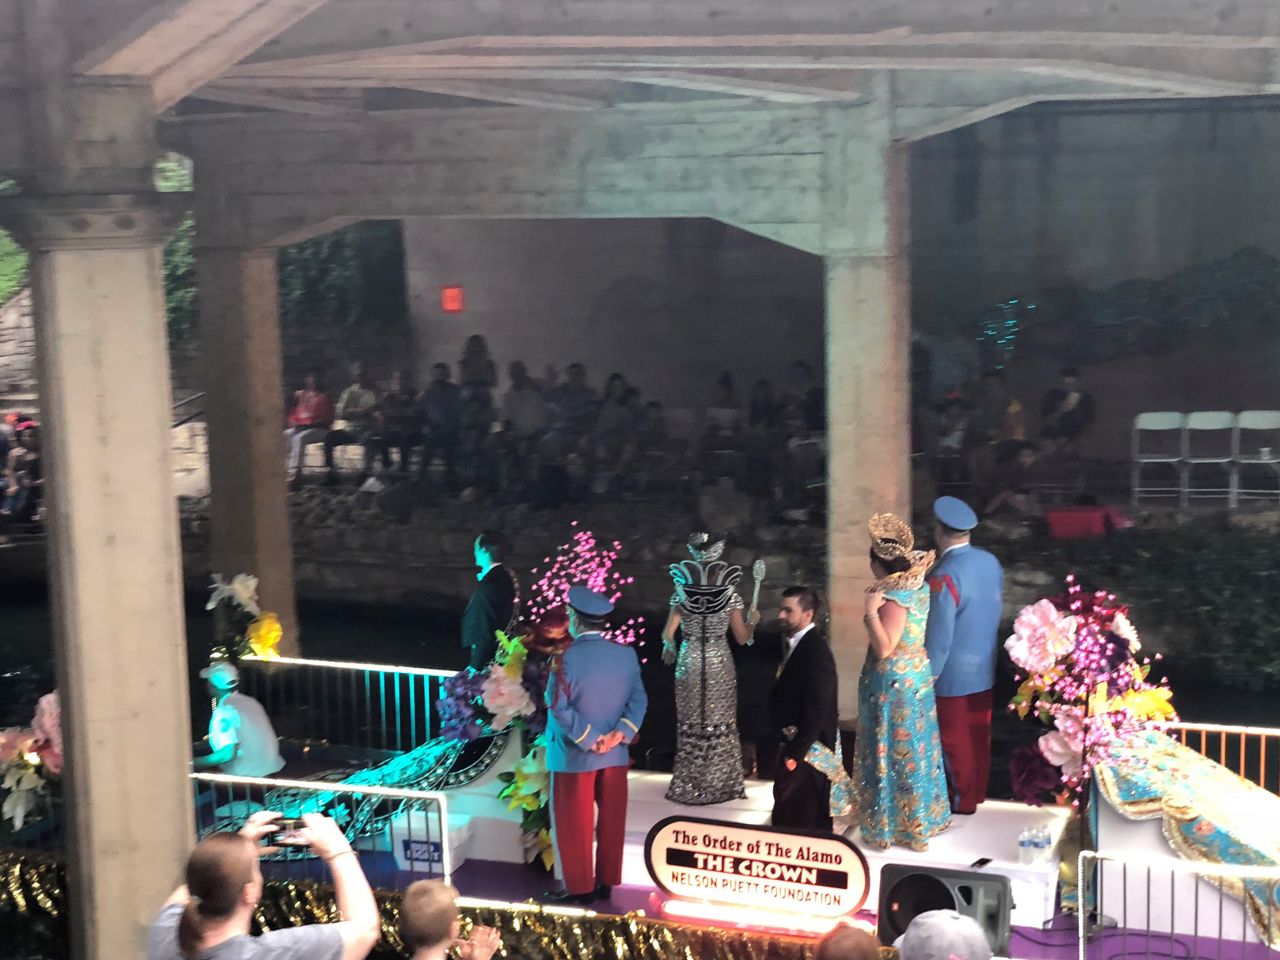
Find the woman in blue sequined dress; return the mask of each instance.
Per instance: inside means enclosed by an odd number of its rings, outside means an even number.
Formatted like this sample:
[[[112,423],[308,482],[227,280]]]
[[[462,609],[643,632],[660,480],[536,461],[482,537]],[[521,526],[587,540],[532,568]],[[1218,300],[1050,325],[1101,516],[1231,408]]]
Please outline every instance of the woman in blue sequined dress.
[[[893,844],[924,850],[929,840],[951,825],[951,814],[936,716],[933,677],[924,644],[930,593],[923,580],[933,561],[933,554],[913,550],[914,538],[908,523],[891,514],[877,514],[870,522],[872,572],[877,581],[867,595],[865,625],[870,645],[859,683],[859,719],[848,816],[860,830],[863,840],[884,849]]]

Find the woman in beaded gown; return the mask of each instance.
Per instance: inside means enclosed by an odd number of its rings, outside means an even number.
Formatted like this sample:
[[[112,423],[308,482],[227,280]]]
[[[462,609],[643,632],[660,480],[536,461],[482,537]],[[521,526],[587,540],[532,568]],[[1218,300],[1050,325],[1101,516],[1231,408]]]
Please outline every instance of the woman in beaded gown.
[[[894,844],[925,850],[929,840],[951,825],[951,813],[938,730],[932,672],[924,644],[930,593],[923,580],[935,557],[932,552],[913,551],[914,538],[908,523],[891,514],[876,514],[868,524],[871,537],[870,566],[876,582],[867,593],[865,624],[870,645],[859,683],[859,713],[853,774],[844,791],[833,789],[833,807],[838,793],[844,793],[844,810],[838,811],[860,829],[863,840],[884,849]]]
[[[726,635],[731,631],[739,644],[749,644],[759,615],[755,610],[744,618],[742,597],[734,589],[743,571],[721,560],[725,541],[698,532],[689,539],[688,548],[692,558],[669,567],[675,588],[668,620],[663,632],[663,662],[676,665],[677,748],[674,771],[666,798],[679,803],[693,805],[715,804],[745,796],[741,745],[738,734],[736,672]],[[682,635],[677,654],[676,631]]]

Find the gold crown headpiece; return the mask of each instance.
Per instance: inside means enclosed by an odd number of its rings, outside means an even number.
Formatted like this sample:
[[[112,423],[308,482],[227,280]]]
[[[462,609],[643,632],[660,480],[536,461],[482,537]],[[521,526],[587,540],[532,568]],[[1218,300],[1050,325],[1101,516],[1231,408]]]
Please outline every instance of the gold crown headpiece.
[[[883,560],[892,560],[907,556],[912,553],[914,546],[914,536],[910,526],[906,521],[891,513],[877,513],[870,518],[868,526],[873,552]]]

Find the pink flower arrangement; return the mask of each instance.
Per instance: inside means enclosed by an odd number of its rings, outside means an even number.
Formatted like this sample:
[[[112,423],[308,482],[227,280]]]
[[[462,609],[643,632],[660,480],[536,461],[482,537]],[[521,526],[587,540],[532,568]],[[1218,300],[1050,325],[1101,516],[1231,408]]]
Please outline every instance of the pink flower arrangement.
[[[1124,608],[1115,603],[1115,596],[1106,592],[1084,593],[1073,577],[1067,577],[1067,594],[1032,604],[1021,611],[1004,646],[1018,669],[1020,686],[1008,708],[1024,718],[1030,713],[1051,730],[1040,737],[1035,748],[1042,757],[1061,771],[1062,781],[1071,789],[1080,789],[1098,763],[1107,761],[1112,744],[1155,724],[1176,719],[1167,686],[1147,683],[1151,660],[1136,661],[1134,655],[1140,648],[1140,639]]]
[[[35,751],[39,756],[48,773],[54,776],[60,775],[63,765],[63,749],[60,720],[60,702],[58,693],[54,691],[41,697],[37,704],[35,715],[32,722],[32,730],[37,740]]]
[[[490,665],[488,675],[481,685],[481,697],[484,707],[494,715],[490,725],[491,729],[498,731],[506,729],[516,717],[526,717],[532,715],[536,709],[535,705],[520,677],[511,677],[502,665],[495,663]]]

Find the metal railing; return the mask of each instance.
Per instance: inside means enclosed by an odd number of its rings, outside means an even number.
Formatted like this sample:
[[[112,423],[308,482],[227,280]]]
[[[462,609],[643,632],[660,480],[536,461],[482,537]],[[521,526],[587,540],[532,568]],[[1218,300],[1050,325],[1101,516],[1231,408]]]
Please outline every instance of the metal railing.
[[[202,409],[180,415],[180,409],[206,397],[206,392],[198,392],[172,404],[172,413],[174,418],[170,427],[175,429],[195,420],[204,415],[205,411]]]
[[[1280,794],[1280,729],[1259,727],[1178,722],[1168,725],[1168,732],[1184,745],[1272,793]]]
[[[441,729],[435,706],[443,694],[443,681],[455,674],[451,671],[367,663],[288,658],[262,659],[251,657],[242,660],[241,690],[261,703],[282,738],[372,751],[407,752],[436,737]]]
[[[1109,855],[1085,849],[1079,856],[1080,904],[1077,926],[1079,960],[1107,960],[1122,957],[1170,958],[1215,958],[1219,960],[1260,960],[1277,955],[1271,944],[1280,940],[1280,909],[1275,901],[1280,882],[1280,867],[1244,866]],[[1254,896],[1258,909],[1252,918],[1240,895],[1244,887]]]
[[[451,881],[452,859],[448,834],[448,802],[444,793],[316,781],[241,777],[209,773],[192,773],[198,837],[221,830],[237,830],[254,810],[268,809],[293,818],[309,812],[321,813],[334,818],[360,855],[365,874],[375,886],[394,888],[425,877]],[[283,847],[263,859],[263,874],[272,879],[328,879],[325,865],[305,847]]]

